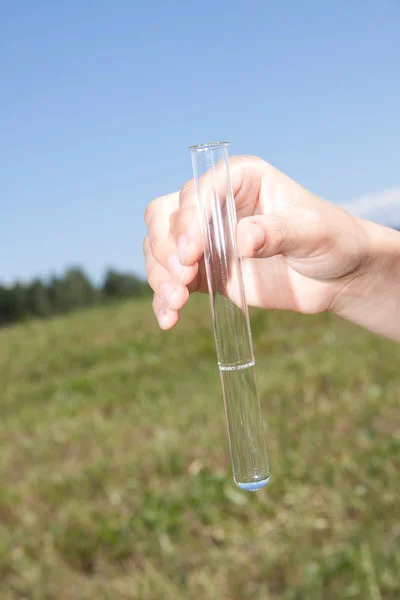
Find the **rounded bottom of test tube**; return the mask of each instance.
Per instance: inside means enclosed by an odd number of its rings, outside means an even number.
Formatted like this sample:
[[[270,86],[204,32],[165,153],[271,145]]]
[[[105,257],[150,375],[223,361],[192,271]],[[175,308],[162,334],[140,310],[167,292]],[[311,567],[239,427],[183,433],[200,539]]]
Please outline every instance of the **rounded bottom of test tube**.
[[[242,489],[246,491],[252,491],[254,492],[259,490],[266,486],[269,482],[270,478],[268,475],[268,477],[262,480],[255,481],[246,483],[236,482],[238,486]]]

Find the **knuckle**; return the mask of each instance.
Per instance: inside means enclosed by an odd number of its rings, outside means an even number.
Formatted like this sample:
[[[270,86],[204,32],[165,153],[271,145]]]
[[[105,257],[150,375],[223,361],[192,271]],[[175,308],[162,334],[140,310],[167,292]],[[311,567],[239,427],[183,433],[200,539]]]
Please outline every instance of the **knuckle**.
[[[290,238],[290,234],[288,226],[286,223],[282,223],[279,225],[278,234],[278,244],[279,246],[282,250],[286,249],[287,246]]]
[[[147,279],[150,286],[154,291],[157,291],[159,286],[159,281],[160,281],[158,265],[157,264],[153,264],[148,268],[147,273]]]
[[[244,154],[230,157],[229,159],[230,169],[241,169],[252,166],[257,166],[266,165],[264,160],[256,156]]]
[[[159,296],[155,293],[153,295],[152,306],[154,311],[156,312],[159,306],[160,302]]]
[[[159,238],[153,238],[149,235],[149,245],[152,256],[156,259],[161,259],[164,255],[164,248],[165,244],[163,240]]]
[[[143,241],[142,247],[142,251],[145,256],[147,256],[149,249],[149,240],[147,235],[146,235]]]
[[[192,226],[194,227],[198,219],[197,208],[196,206],[195,210],[193,206],[184,206],[180,211],[179,215],[179,219],[176,223],[176,227],[180,230],[185,230],[183,231],[189,230]]]
[[[192,193],[194,190],[194,179],[192,179],[188,181],[182,186],[180,193],[180,199],[181,199],[187,195],[188,193]]]
[[[145,210],[144,216],[144,220],[147,227],[149,227],[150,224],[154,217],[155,213],[156,213],[160,203],[160,198],[156,198],[149,203]]]
[[[162,268],[156,260],[149,254],[146,257],[145,265],[147,281],[152,289],[155,290],[156,287],[160,278],[160,271]]]
[[[288,225],[283,218],[278,217],[270,220],[271,230],[273,243],[272,244],[273,249],[275,253],[279,253],[284,252],[287,248],[290,241],[290,231]]]

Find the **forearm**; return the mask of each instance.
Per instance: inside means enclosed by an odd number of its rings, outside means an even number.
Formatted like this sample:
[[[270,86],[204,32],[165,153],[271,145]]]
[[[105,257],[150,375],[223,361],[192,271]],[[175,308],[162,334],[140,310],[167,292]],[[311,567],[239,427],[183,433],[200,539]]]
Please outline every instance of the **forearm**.
[[[335,311],[338,315],[374,332],[395,341],[400,342],[400,232],[363,220],[359,220],[366,233],[368,241],[367,255],[364,260],[364,267],[359,274],[342,292]]]

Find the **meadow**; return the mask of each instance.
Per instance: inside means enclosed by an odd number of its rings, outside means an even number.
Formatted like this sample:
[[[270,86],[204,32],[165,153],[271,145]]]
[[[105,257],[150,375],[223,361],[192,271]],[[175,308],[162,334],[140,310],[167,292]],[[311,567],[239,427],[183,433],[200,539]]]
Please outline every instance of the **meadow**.
[[[134,300],[47,320],[31,322],[0,330],[0,598],[38,600],[222,600],[399,600],[400,596],[400,347],[329,315],[309,316],[251,310],[251,318],[263,415],[271,470],[271,484],[256,494],[238,490],[232,479],[224,413],[207,297],[192,298],[175,331],[159,331],[148,299]]]

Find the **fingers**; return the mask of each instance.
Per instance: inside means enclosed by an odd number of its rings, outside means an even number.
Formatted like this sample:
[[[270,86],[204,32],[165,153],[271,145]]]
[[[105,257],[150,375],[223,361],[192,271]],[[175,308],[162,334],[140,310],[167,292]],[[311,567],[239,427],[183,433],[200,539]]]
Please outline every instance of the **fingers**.
[[[179,196],[179,211],[177,211],[173,224],[173,234],[176,241],[177,249],[177,253],[180,263],[188,267],[195,265],[200,259],[203,253],[203,242],[201,232],[200,215],[198,206],[194,179],[183,186]]]
[[[144,248],[146,259],[146,268],[147,278],[150,286],[163,302],[166,308],[170,310],[180,310],[187,301],[189,293],[187,287],[175,278],[171,278],[171,273],[156,261],[152,254],[149,244],[145,240]]]
[[[148,233],[143,249],[145,254],[148,246],[156,260],[166,268],[168,268],[167,260],[176,250],[176,246],[171,235],[171,229],[170,222],[173,214],[179,207],[179,195],[176,193],[164,196],[152,201],[148,206],[145,213],[145,221]]]
[[[288,248],[291,242],[291,236],[288,225],[285,219],[269,215],[260,215],[242,219],[239,223],[237,229],[237,242],[241,253],[243,257],[252,258],[265,258],[284,253]]]
[[[159,263],[181,282],[188,284],[194,280],[198,268],[197,264],[203,253],[203,246],[195,182],[192,180],[183,186],[181,192],[167,195],[153,201],[146,210],[145,219],[148,231],[148,240],[152,254]],[[268,166],[263,160],[252,157],[241,156],[230,159],[231,181],[238,219],[254,213],[259,197],[260,181]],[[229,183],[225,164],[221,163],[206,173],[199,180],[199,193],[206,212],[203,218],[207,218],[207,211],[210,211],[213,202],[224,205]]]
[[[153,310],[155,314],[161,329],[166,330],[170,329],[178,323],[179,319],[179,313],[180,312],[168,309],[161,298],[158,294],[154,294],[153,303]]]
[[[200,226],[200,218],[207,219],[214,203],[224,206],[230,183],[231,183],[238,217],[254,213],[259,197],[260,182],[268,167],[265,162],[254,157],[242,156],[233,158],[229,160],[230,173],[230,182],[227,175],[226,164],[221,162],[212,169],[200,177],[198,188],[202,213],[200,214],[197,201],[197,195],[194,180],[190,181],[182,188],[179,198],[179,209],[174,216],[173,234],[176,240],[178,251],[178,257],[182,264],[189,266],[196,264],[200,259],[203,253],[203,244]]]
[[[193,281],[197,273],[198,267],[195,263],[190,266],[184,266],[178,258],[178,250],[176,236],[173,235],[173,225],[175,216],[179,209],[179,193],[173,193],[155,200],[146,208],[145,219],[148,232],[144,243],[143,250],[146,256],[150,252],[156,261],[168,271],[174,279],[186,285]]]
[[[187,301],[190,293],[206,289],[206,280],[202,258],[204,248],[202,239],[196,188],[193,180],[184,185],[181,192],[161,197],[151,202],[146,210],[145,219],[148,232],[142,248],[146,258],[146,270],[149,283],[155,293],[153,307],[162,328],[169,329],[179,321],[179,311]],[[206,212],[211,210],[211,204],[223,206],[231,183],[238,216],[247,216],[254,213],[258,200],[261,179],[268,165],[259,159],[243,156],[230,159],[231,180],[227,177],[226,166],[223,162],[210,172],[203,175],[200,179],[199,189]]]
[[[148,277],[149,283],[153,290],[158,290],[154,292],[153,305],[153,310],[161,328],[165,330],[169,329],[175,326],[179,320],[179,312],[188,300],[189,294],[187,287],[181,284],[172,283],[169,274],[161,265],[156,264]]]
[[[301,227],[294,220],[274,215],[257,215],[240,220],[237,229],[237,240],[240,251],[245,258],[266,258],[281,254],[294,257],[313,257],[317,251],[327,251],[324,236],[325,229],[320,226],[319,220],[315,214],[303,220]]]

